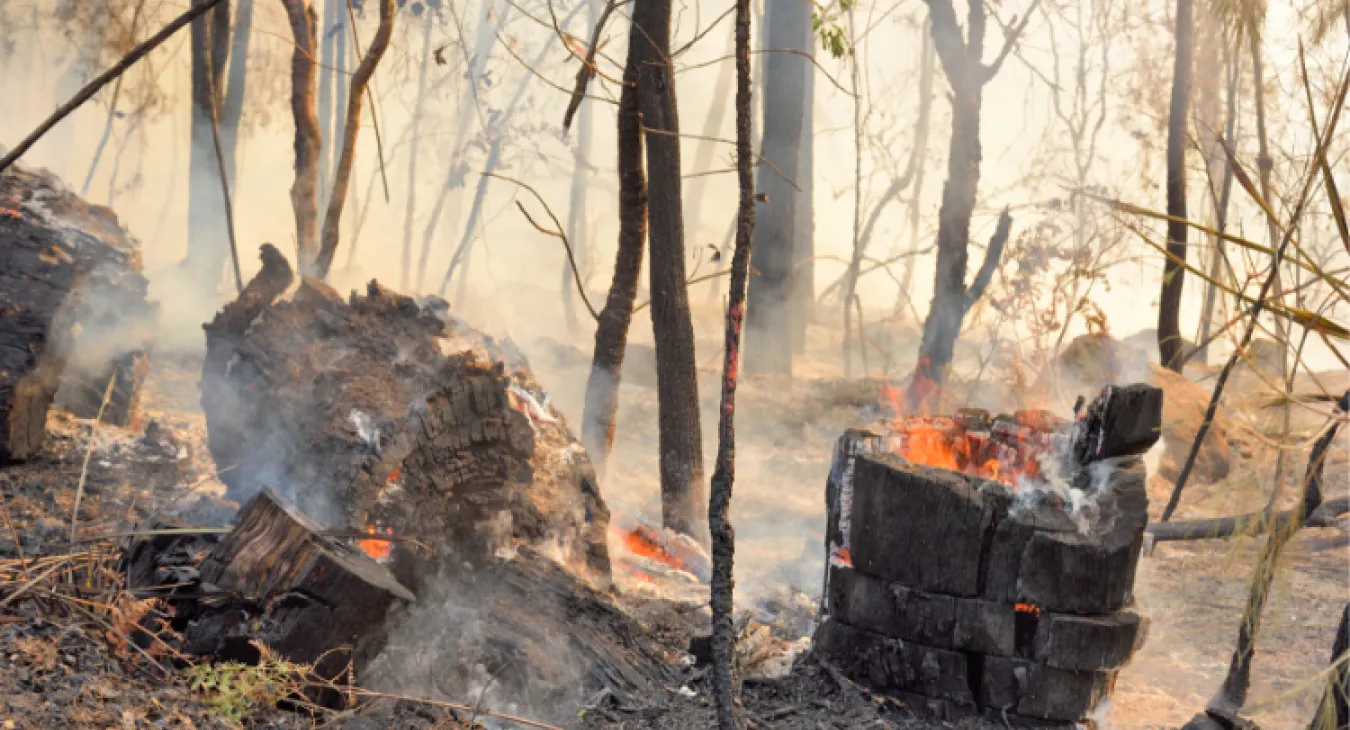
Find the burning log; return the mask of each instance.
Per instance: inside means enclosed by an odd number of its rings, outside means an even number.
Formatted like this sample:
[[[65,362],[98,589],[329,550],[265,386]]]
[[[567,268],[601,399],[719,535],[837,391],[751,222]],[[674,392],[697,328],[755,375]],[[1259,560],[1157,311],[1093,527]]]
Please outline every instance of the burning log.
[[[343,542],[320,535],[323,528],[269,488],[259,493],[239,515],[236,527],[215,546],[199,567],[203,587],[232,594],[225,599],[207,601],[184,632],[185,647],[191,653],[224,659],[257,660],[256,640],[290,661],[314,665],[316,673],[331,680],[338,677],[351,661],[359,670],[383,647],[385,616],[394,605],[415,600],[385,567]]]
[[[610,518],[586,454],[531,375],[527,362],[510,341],[500,343],[450,317],[439,300],[423,305],[371,283],[365,295],[344,300],[324,284],[306,279],[292,300],[273,301],[289,284],[289,268],[279,254],[264,252],[264,270],[207,328],[208,353],[201,384],[211,452],[233,499],[244,500],[271,484],[327,528],[385,532],[431,545],[440,554],[479,563],[522,542],[557,548],[566,564],[606,585],[610,578],[605,526]],[[435,566],[397,546],[389,558],[396,575],[414,585]]]
[[[1071,424],[1037,411],[993,418],[983,411],[962,411],[952,418],[903,418],[874,431],[848,431],[839,441],[827,488],[828,554],[823,611],[828,617],[816,635],[816,651],[850,677],[944,715],[984,708],[1034,723],[1082,721],[1109,693],[1117,670],[1134,654],[1142,620],[1128,608],[1147,518],[1146,473],[1138,456],[1157,442],[1162,393],[1146,386],[1109,387]]]
[[[30,459],[42,449],[47,411],[60,391],[60,403],[79,417],[93,418],[98,412],[111,377],[118,381],[102,417],[109,422],[125,426],[132,420],[147,367],[146,353],[157,309],[145,300],[147,283],[140,273],[139,249],[108,209],[87,204],[65,188],[64,184],[45,171],[31,172],[14,165],[0,176],[0,422],[0,463]]]

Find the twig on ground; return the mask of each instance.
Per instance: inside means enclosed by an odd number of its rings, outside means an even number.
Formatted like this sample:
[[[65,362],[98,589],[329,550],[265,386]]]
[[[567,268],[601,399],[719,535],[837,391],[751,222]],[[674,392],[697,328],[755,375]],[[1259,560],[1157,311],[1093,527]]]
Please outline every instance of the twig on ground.
[[[90,462],[102,416],[109,402],[117,380],[115,372],[107,385],[99,410],[91,427],[90,435],[78,482],[71,516],[70,543],[74,544],[77,532],[79,509],[84,491]]]

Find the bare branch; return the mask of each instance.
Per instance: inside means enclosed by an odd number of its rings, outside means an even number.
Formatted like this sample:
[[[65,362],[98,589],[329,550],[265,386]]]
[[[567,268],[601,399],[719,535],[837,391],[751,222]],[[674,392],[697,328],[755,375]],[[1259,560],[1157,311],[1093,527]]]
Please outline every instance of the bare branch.
[[[1012,32],[1006,35],[1004,44],[994,61],[982,69],[980,83],[986,83],[996,75],[1002,64],[1025,30],[1032,16],[1039,7],[1041,0],[1034,0],[1024,16]]]
[[[586,95],[586,89],[590,81],[597,73],[595,57],[599,47],[599,39],[604,27],[610,16],[621,3],[617,0],[609,0],[601,14],[597,20],[586,55],[582,62],[582,66],[578,71],[576,84],[564,116],[563,125],[564,134],[568,131],[574,116]],[[552,6],[550,2],[550,11],[552,14]],[[556,29],[556,20],[556,15],[554,19]]]

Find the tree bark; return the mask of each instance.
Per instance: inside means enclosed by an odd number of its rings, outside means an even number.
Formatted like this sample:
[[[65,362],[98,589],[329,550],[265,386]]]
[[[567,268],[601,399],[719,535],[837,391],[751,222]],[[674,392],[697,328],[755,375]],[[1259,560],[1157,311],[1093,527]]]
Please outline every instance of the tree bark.
[[[637,100],[637,46],[629,49],[618,113],[619,243],[613,279],[607,301],[598,318],[592,368],[587,385],[580,438],[601,481],[613,440],[621,376],[633,306],[637,290],[647,232],[647,191],[643,159],[642,123]]]
[[[422,44],[422,56],[418,74],[418,85],[412,118],[410,122],[411,133],[409,157],[403,237],[402,264],[400,280],[401,290],[409,291],[411,282],[412,230],[416,206],[417,163],[420,143],[419,128],[423,114],[426,92],[428,70],[431,63],[432,11],[425,10],[423,20],[424,24]]]
[[[294,47],[291,66],[292,77],[291,104],[295,125],[294,151],[296,175],[290,193],[296,221],[298,267],[302,273],[312,272],[318,256],[318,194],[321,141],[314,95],[315,84],[316,16],[310,0],[283,0],[294,39]]]
[[[1167,225],[1167,251],[1169,255],[1164,264],[1157,333],[1161,364],[1179,373],[1184,365],[1184,344],[1179,326],[1179,313],[1183,290],[1185,272],[1180,264],[1186,260],[1188,231],[1185,183],[1185,153],[1192,64],[1192,0],[1177,0],[1176,14],[1174,72],[1171,96],[1167,143],[1167,214],[1173,218]]]
[[[683,222],[679,129],[675,82],[670,60],[672,0],[636,0],[630,43],[638,46],[637,97],[644,131],[648,179],[651,313],[657,358],[660,466],[663,522],[671,530],[698,537],[706,503],[693,327],[688,303]]]
[[[757,275],[749,289],[748,326],[745,367],[747,372],[791,374],[790,290],[800,185],[806,76],[810,73],[811,61],[790,52],[764,53],[763,137],[760,151],[766,162],[757,175],[758,191],[768,197],[768,203],[756,227],[751,266]],[[765,13],[765,46],[769,49],[794,49],[809,53],[814,44],[811,34],[811,4],[802,0],[776,0],[768,4]]]
[[[344,125],[344,137],[323,228],[321,244],[315,272],[320,278],[326,277],[332,263],[340,238],[340,221],[349,185],[357,138],[360,127],[361,111],[366,89],[392,38],[395,12],[395,0],[380,0],[380,22],[376,34],[352,78]]]
[[[227,1],[214,6],[210,13],[193,21],[191,28],[192,101],[188,220],[188,240],[187,263],[200,283],[214,289],[229,253],[228,242],[222,234],[225,230],[223,201],[220,189],[219,166],[213,136],[213,109],[219,109],[225,84],[223,75],[228,60],[230,15]]]
[[[739,368],[739,356],[755,216],[751,131],[752,106],[749,49],[750,43],[750,0],[737,0],[735,25],[737,82],[736,104],[737,162],[739,197],[736,243],[733,257],[724,351],[724,366],[719,429],[719,442],[708,513],[712,542],[713,572],[709,591],[712,613],[713,691],[719,730],[739,730],[742,726],[737,700],[738,690],[734,664],[733,609],[734,529],[729,518],[734,479],[734,407]]]

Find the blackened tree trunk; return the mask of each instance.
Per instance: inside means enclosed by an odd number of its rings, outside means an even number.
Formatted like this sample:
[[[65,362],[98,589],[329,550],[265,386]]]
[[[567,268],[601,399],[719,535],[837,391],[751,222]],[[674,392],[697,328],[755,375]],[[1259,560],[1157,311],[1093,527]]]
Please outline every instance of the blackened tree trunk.
[[[283,0],[294,39],[294,48],[291,67],[292,75],[291,104],[295,127],[294,152],[295,179],[290,194],[296,220],[298,265],[303,274],[311,273],[318,254],[318,183],[321,142],[318,120],[315,110],[315,51],[317,47],[316,32],[317,19],[310,0]]]
[[[733,257],[724,351],[724,367],[719,429],[719,444],[708,512],[713,551],[713,570],[710,589],[710,600],[712,612],[713,691],[719,730],[738,730],[742,725],[737,706],[737,683],[734,666],[733,599],[734,530],[729,518],[734,479],[734,401],[739,369],[739,354],[755,216],[751,142],[750,15],[750,0],[737,0],[735,26],[737,81],[737,165],[739,184],[739,201],[735,251]]]
[[[1167,146],[1167,214],[1172,217],[1167,226],[1167,257],[1164,263],[1157,332],[1161,364],[1180,373],[1184,364],[1184,344],[1179,326],[1179,314],[1184,282],[1184,263],[1187,256],[1187,208],[1185,184],[1185,155],[1192,63],[1192,0],[1177,0],[1175,34],[1174,72],[1170,104]]]
[[[763,137],[760,153],[767,162],[758,168],[757,189],[769,199],[755,229],[752,266],[757,274],[749,288],[748,325],[745,366],[747,372],[791,374],[791,312],[790,295],[798,216],[795,209],[801,197],[801,151],[808,76],[812,67],[808,59],[791,52],[771,52],[764,54]],[[804,0],[776,0],[768,4],[765,13],[765,45],[767,49],[792,49],[809,53],[814,46],[811,31],[811,3]]]
[[[213,136],[213,110],[221,107],[221,94],[225,88],[224,73],[228,60],[230,37],[229,2],[222,2],[214,7],[211,12],[193,21],[191,31],[192,96],[187,263],[197,281],[212,287],[217,283],[229,253],[229,244],[225,236],[225,215],[220,187],[219,168]]]
[[[587,385],[580,440],[586,449],[599,478],[603,480],[605,465],[613,440],[619,389],[629,327],[640,274],[647,231],[647,191],[643,159],[643,141],[637,95],[637,47],[630,47],[618,112],[619,246],[612,283],[606,303],[598,318],[592,368]],[[582,114],[587,109],[583,101]]]
[[[369,83],[392,38],[395,13],[395,0],[379,0],[380,20],[376,34],[351,80],[348,105],[345,111],[344,134],[338,163],[334,173],[333,184],[325,217],[315,273],[321,278],[326,277],[333,261],[340,238],[340,222],[349,186],[361,116],[362,104]]]
[[[679,128],[674,75],[670,62],[671,0],[636,0],[629,43],[638,46],[637,93],[645,140],[649,195],[649,223],[651,312],[657,360],[660,468],[664,525],[671,529],[696,536],[706,504],[693,327],[688,303],[682,206]]]
[[[226,175],[231,187],[232,198],[238,185],[237,149],[239,128],[242,117],[246,80],[247,60],[251,37],[254,0],[239,0],[236,9],[235,25],[231,41],[228,80],[220,115],[220,134],[224,152]]]
[[[1334,640],[1330,662],[1334,665],[1338,665],[1332,672],[1324,697],[1308,730],[1343,730],[1350,727],[1350,666],[1346,665],[1347,655],[1350,650],[1350,602],[1343,610]]]

